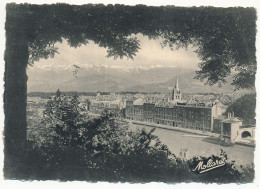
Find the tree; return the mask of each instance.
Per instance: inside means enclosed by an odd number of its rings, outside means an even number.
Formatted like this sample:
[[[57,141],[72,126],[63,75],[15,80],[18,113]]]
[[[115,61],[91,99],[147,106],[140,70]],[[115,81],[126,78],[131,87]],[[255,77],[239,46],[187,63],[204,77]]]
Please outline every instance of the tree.
[[[255,93],[253,94],[247,94],[236,100],[227,108],[226,113],[231,112],[233,111],[235,116],[239,117],[243,119],[243,124],[251,124],[255,125],[256,121],[255,119],[256,113],[255,114],[256,106],[256,95]]]
[[[38,133],[32,133],[37,136],[31,138],[26,155],[26,166],[34,170],[29,171],[29,178],[47,179],[78,180],[99,181],[103,180],[116,182],[120,181],[125,182],[149,182],[153,181],[170,182],[185,182],[189,181],[216,182],[251,182],[254,176],[253,168],[249,166],[245,167],[237,168],[233,162],[227,164],[225,168],[202,175],[197,175],[191,171],[189,164],[205,157],[195,157],[190,160],[184,160],[177,157],[169,151],[168,147],[161,142],[157,136],[153,135],[155,128],[148,131],[144,129],[135,131],[131,131],[125,123],[111,117],[109,113],[105,113],[98,118],[92,118],[85,114],[83,115],[79,110],[79,103],[77,95],[70,97],[61,94],[50,99],[45,106],[44,115],[42,124],[37,126]],[[222,156],[227,159],[226,155],[222,150]]]
[[[138,152],[149,151],[151,148],[159,150],[167,150],[166,146],[161,144],[158,137],[152,135],[154,129],[149,132],[144,130],[135,133],[128,131],[128,127],[122,122],[113,118],[109,113],[105,112],[101,117],[93,119],[85,113],[81,113],[79,105],[78,96],[68,97],[61,94],[55,96],[48,101],[45,107],[44,114],[41,125],[37,126],[37,131],[32,134],[37,135],[31,138],[31,143],[35,147],[43,150],[42,154],[48,156],[46,164],[54,166],[68,165],[70,163],[65,157],[70,157],[75,159],[72,163],[78,162],[79,164],[84,162],[86,166],[98,168],[103,168],[103,157],[105,153],[107,158],[115,158],[121,154],[125,155]],[[155,141],[154,145],[151,146],[151,141]],[[78,156],[74,157],[76,153]]]
[[[26,24],[24,29],[27,36],[29,47],[29,63],[30,65],[42,58],[52,58],[58,51],[54,44],[66,39],[69,45],[76,48],[82,45],[87,45],[89,40],[107,49],[107,57],[121,58],[125,57],[133,59],[140,48],[139,41],[132,35],[139,33],[147,36],[151,39],[162,37],[163,39],[162,46],[168,46],[173,50],[176,48],[187,48],[190,44],[198,48],[196,52],[201,61],[199,66],[200,70],[196,72],[196,79],[205,80],[207,84],[212,85],[218,83],[220,85],[226,82],[225,78],[230,75],[232,69],[237,70],[232,83],[237,89],[254,87],[256,65],[255,48],[256,30],[256,10],[253,8],[223,8],[203,7],[197,8],[193,7],[189,8],[182,8],[170,6],[166,7],[148,7],[143,5],[139,5],[134,7],[121,5],[87,5],[79,6],[62,4],[50,5],[22,5],[8,4],[7,9],[7,21],[10,19],[15,19],[19,16],[16,12],[18,7],[23,17],[23,22],[31,24]],[[12,24],[7,24],[7,31],[10,32],[14,29]]]

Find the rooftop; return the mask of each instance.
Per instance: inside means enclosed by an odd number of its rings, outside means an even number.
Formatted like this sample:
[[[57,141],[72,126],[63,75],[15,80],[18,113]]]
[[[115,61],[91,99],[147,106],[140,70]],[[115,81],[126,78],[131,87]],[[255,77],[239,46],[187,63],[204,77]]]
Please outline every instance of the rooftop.
[[[242,122],[242,119],[241,119],[237,117],[229,117],[231,118],[226,118],[223,120],[219,122],[228,123],[241,122]]]
[[[138,99],[137,99],[132,103],[135,105],[143,105],[144,104],[144,100],[140,98]]]

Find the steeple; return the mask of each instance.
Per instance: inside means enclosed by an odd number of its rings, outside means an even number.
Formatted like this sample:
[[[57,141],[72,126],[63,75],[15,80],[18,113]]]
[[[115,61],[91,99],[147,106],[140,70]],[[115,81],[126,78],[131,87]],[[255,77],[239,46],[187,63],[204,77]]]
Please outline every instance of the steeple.
[[[177,76],[175,87],[175,89],[179,89],[178,78]]]
[[[176,102],[180,102],[181,100],[181,92],[179,88],[178,78],[177,76],[175,87],[173,90],[172,95],[172,100]]]

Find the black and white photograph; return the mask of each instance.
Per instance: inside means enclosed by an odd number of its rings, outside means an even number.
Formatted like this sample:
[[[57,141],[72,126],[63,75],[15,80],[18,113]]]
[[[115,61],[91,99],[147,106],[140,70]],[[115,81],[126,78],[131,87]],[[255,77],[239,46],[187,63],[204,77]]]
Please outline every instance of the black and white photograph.
[[[75,181],[143,184],[153,182],[172,184],[184,183],[225,184],[235,183],[242,184],[253,183],[255,179],[256,115],[256,75],[257,65],[256,52],[257,12],[256,7],[173,6],[175,5],[153,6],[141,4],[132,5],[120,4],[89,4],[75,5],[61,2],[50,4],[16,3],[5,3],[6,16],[5,21],[4,84],[3,99],[4,127],[3,133],[4,155],[3,175],[6,180],[41,181]]]

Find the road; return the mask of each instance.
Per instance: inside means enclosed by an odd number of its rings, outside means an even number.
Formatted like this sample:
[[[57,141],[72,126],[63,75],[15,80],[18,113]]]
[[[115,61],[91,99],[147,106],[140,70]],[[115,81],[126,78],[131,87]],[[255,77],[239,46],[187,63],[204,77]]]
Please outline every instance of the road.
[[[220,145],[211,140],[207,137],[199,135],[186,133],[178,131],[162,129],[157,127],[153,134],[158,136],[162,142],[167,145],[172,153],[179,155],[181,149],[188,149],[188,158],[199,155],[205,156],[209,156],[213,154],[215,155],[219,155],[221,148],[227,153],[228,157],[228,161],[235,160],[237,165],[241,164],[242,165],[250,164],[254,162],[254,148],[240,145],[229,146],[229,147]],[[153,127],[146,126],[133,124],[129,127],[134,130],[145,128],[150,131]]]

